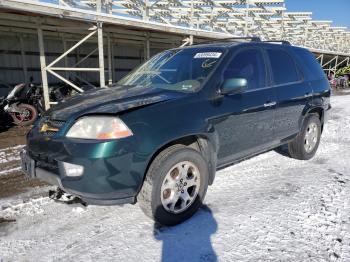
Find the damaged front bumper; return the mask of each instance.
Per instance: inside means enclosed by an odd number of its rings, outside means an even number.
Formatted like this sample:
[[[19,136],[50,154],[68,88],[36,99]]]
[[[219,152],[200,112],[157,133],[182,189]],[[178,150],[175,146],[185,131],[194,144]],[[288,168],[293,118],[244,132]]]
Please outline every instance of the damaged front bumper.
[[[22,169],[27,176],[31,178],[37,178],[46,182],[49,184],[57,186],[68,193],[77,196],[88,204],[107,205],[135,203],[136,196],[143,182],[144,171],[147,167],[146,162],[144,157],[135,156],[133,145],[133,141],[125,139],[118,141],[114,140],[108,141],[84,141],[77,139],[56,138],[52,137],[48,138],[32,130],[27,137],[28,143],[26,148],[21,153]],[[73,172],[68,168],[74,168],[77,169]]]
[[[126,196],[124,195],[122,196],[116,191],[110,194],[105,194],[91,193],[79,191],[73,189],[64,185],[64,181],[62,181],[62,177],[64,177],[64,173],[58,174],[52,172],[37,166],[37,162],[29,156],[26,150],[22,150],[21,154],[22,170],[28,178],[32,179],[36,178],[45,182],[51,185],[57,186],[66,192],[79,197],[81,199],[88,204],[103,205],[112,205],[134,203],[135,201],[135,195]]]

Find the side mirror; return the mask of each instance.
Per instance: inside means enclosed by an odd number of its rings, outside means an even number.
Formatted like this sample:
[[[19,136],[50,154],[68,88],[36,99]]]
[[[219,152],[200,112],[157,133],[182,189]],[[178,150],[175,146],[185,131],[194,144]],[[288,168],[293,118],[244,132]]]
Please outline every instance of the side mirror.
[[[233,94],[242,92],[247,86],[247,80],[244,78],[231,78],[225,80],[221,88],[221,94]]]

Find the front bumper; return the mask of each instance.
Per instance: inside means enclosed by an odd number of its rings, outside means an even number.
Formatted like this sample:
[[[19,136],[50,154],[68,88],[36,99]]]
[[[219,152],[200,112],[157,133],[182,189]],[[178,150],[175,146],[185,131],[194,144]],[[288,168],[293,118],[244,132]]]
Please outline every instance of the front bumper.
[[[35,176],[31,178],[37,178],[51,185],[55,185],[57,186],[68,193],[79,196],[82,200],[88,204],[99,205],[111,205],[130,204],[134,204],[135,202],[135,197],[131,197],[112,199],[114,198],[110,199],[96,198],[94,195],[95,199],[90,197],[92,196],[86,196],[86,194],[82,192],[77,192],[73,190],[65,188],[64,188],[60,179],[56,174],[49,172],[41,168],[35,168]]]
[[[108,205],[117,204],[134,203],[137,194],[142,184],[146,167],[146,157],[135,156],[134,149],[134,142],[130,139],[125,139],[109,141],[89,141],[77,139],[57,138],[53,138],[45,137],[33,131],[28,134],[28,142],[25,153],[22,153],[22,162],[25,162],[25,156],[34,162],[32,171],[29,176],[38,178],[52,185],[57,185],[63,190],[79,197],[86,202],[90,204],[95,204]],[[72,164],[79,165],[84,167],[83,175],[76,177],[67,176],[63,166],[63,162]]]

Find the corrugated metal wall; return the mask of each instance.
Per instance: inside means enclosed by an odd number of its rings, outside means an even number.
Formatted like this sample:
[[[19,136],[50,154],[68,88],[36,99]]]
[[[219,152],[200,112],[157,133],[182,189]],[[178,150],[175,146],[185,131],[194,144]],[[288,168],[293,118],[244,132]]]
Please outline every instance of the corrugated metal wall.
[[[19,36],[3,35],[0,34],[0,68],[0,81],[10,85],[14,85],[25,81],[21,50],[21,45]],[[112,42],[112,50],[113,58],[112,62],[114,69],[114,81],[118,80],[143,61],[144,53],[144,48],[141,46]],[[36,84],[41,84],[41,77],[39,57],[39,49],[36,35],[28,35],[22,36],[25,56],[25,62],[27,66],[28,78],[33,77]],[[48,64],[63,53],[63,40],[58,38],[54,39],[45,39],[45,45],[46,63]],[[67,56],[68,66],[72,67],[86,55],[97,47],[96,43],[89,42],[82,45]],[[98,83],[99,79],[99,72],[69,72],[68,75],[73,80],[75,73],[89,82]],[[98,67],[98,51],[78,66],[83,67]],[[49,84],[55,84],[61,81],[48,73],[49,80]],[[105,42],[105,67],[107,76],[107,48]],[[67,41],[67,49],[77,42]],[[162,50],[151,48],[152,55]],[[64,66],[64,59],[54,66]],[[66,75],[63,71],[62,75]]]

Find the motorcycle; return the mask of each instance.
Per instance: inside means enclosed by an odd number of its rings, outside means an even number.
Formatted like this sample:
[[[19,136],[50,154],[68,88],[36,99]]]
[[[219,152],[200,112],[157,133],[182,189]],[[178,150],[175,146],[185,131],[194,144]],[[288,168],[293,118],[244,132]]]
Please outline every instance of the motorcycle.
[[[44,111],[43,91],[42,86],[38,86],[33,83],[33,79],[31,76],[29,84],[22,83],[15,86],[11,92],[5,97],[0,97],[0,114],[8,114],[12,117],[14,124],[22,126],[27,126],[33,124],[38,117],[38,116],[43,114],[45,110]],[[58,84],[60,85],[50,86],[49,89],[49,93],[50,101],[57,102],[62,102],[67,98],[75,95],[76,91],[69,86],[64,84]],[[92,85],[88,86],[80,82],[75,81],[76,85],[78,85],[86,91],[96,87]]]
[[[5,97],[0,98],[0,114],[8,114],[12,117],[13,121],[16,125],[25,126],[32,125],[38,116],[38,109],[29,103],[38,103],[38,99],[35,95],[35,91],[33,91],[34,87],[26,88],[26,84],[22,83],[15,86],[11,92]]]

